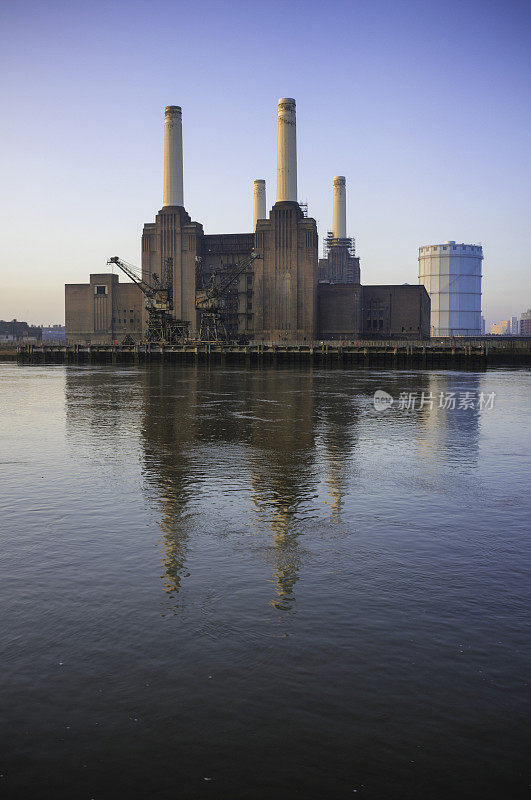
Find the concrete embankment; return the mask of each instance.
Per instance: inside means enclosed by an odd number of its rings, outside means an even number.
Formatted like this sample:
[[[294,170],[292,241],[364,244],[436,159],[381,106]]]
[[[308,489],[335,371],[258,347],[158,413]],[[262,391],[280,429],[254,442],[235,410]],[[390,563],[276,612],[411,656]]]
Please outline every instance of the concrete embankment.
[[[154,344],[114,345],[27,345],[19,347],[15,357],[20,364],[86,364],[199,362],[257,364],[284,364],[295,363],[327,366],[411,368],[482,369],[498,365],[531,365],[531,337],[512,337],[496,341],[484,338],[476,339],[420,340],[379,340],[348,342],[324,342],[292,345],[272,343],[253,343],[246,345],[226,345],[204,342],[193,342],[172,346]],[[9,355],[13,361],[13,354],[10,350]]]

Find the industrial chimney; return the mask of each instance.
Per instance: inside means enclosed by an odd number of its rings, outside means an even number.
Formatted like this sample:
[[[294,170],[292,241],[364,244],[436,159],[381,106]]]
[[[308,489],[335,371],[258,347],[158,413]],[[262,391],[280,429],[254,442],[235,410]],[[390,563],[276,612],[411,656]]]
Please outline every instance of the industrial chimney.
[[[281,98],[278,102],[278,136],[277,159],[277,202],[286,201],[297,202],[297,166],[296,143],[296,113],[295,100],[291,98]]]
[[[346,239],[346,181],[344,176],[335,176],[333,183],[333,237],[336,239]]]
[[[184,206],[183,195],[183,161],[182,138],[182,109],[178,106],[166,106],[165,111],[164,154],[164,175],[163,206]]]
[[[261,179],[255,179],[254,184],[253,211],[253,233],[256,229],[256,224],[258,219],[266,219],[266,193],[265,180]]]

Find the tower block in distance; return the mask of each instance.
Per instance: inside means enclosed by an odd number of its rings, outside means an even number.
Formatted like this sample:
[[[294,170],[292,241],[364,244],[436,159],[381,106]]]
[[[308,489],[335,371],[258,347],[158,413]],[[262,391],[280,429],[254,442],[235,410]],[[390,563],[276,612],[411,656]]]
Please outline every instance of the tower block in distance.
[[[261,257],[255,264],[255,338],[265,341],[269,340],[312,341],[317,335],[316,292],[318,264],[318,245],[316,220],[305,217],[297,201],[296,107],[294,98],[281,98],[278,103],[277,192],[277,200],[270,213],[269,219],[257,219],[255,234],[255,250]]]
[[[180,106],[167,106],[165,110],[164,141],[164,170],[163,207],[158,213],[154,223],[145,223],[142,236],[142,277],[149,283],[153,282],[152,275],[156,274],[161,280],[168,270],[174,272],[172,281],[174,314],[176,319],[182,319],[190,322],[190,333],[193,337],[196,333],[195,286],[196,256],[200,255],[200,244],[203,231],[201,224],[192,221],[184,206],[183,183],[182,111]]]

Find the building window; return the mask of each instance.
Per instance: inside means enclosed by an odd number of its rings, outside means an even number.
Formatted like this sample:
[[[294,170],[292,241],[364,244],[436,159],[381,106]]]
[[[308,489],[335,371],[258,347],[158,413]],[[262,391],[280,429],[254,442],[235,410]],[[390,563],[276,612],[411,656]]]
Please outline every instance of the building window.
[[[95,295],[107,295],[107,286],[105,285],[95,285]]]

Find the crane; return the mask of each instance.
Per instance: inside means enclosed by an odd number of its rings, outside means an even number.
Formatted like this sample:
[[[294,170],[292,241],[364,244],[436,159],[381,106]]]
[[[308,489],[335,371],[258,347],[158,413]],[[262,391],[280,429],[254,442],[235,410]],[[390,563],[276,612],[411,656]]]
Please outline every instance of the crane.
[[[164,268],[163,283],[156,274],[152,274],[153,284],[149,283],[138,274],[137,268],[116,256],[112,256],[106,263],[116,265],[138,286],[145,296],[148,319],[147,334],[147,341],[153,343],[177,344],[188,338],[189,321],[175,319],[171,313],[173,309],[172,292],[173,263],[172,259],[167,259]]]
[[[222,318],[223,304],[223,297],[230,287],[246,269],[248,269],[260,255],[253,252],[247,257],[225,271],[217,282],[215,273],[212,274],[207,286],[196,289],[196,309],[201,313],[200,332],[200,341],[223,342],[228,340],[228,335]],[[199,268],[202,262],[198,259]]]

